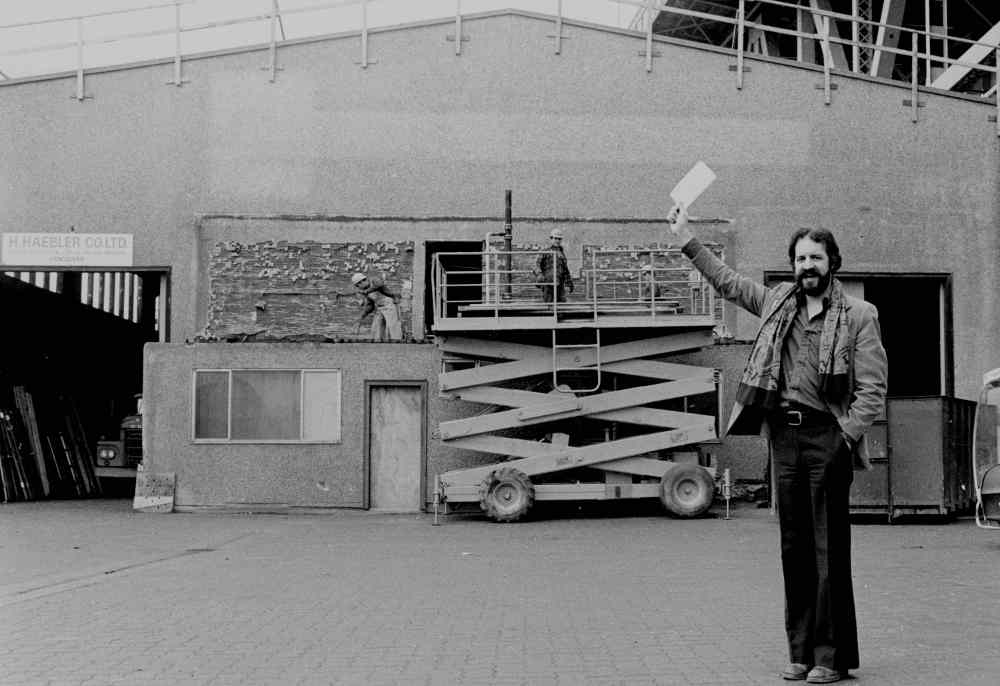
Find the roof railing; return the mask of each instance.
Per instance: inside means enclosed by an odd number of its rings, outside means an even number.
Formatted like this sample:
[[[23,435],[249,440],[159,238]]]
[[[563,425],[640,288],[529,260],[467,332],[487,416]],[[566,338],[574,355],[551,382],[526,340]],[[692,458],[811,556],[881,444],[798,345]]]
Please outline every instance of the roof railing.
[[[918,100],[915,95],[921,86],[951,91],[973,72],[984,73],[991,82],[982,86],[981,100],[993,96],[996,106],[996,133],[1000,136],[1000,93],[996,87],[1000,52],[1000,22],[976,41],[935,31],[925,16],[924,28],[882,22],[856,14],[848,14],[781,0],[758,0],[752,3],[754,12],[748,12],[746,0],[738,0],[729,12],[708,12],[670,5],[660,0],[611,0],[618,4],[638,7],[649,19],[631,26],[643,25],[646,45],[641,54],[649,72],[658,53],[653,49],[655,17],[661,12],[731,26],[732,46],[717,46],[736,52],[736,89],[744,88],[745,58],[754,52],[750,37],[771,34],[796,38],[797,47],[814,40],[821,47],[813,61],[824,70],[824,102],[831,103],[831,73],[856,73],[879,78],[881,70],[872,73],[872,65],[879,63],[884,54],[909,59],[909,75],[904,74],[912,95],[903,104],[911,108],[911,120],[917,121]],[[363,69],[373,63],[368,50],[368,5],[381,0],[329,0],[291,8],[281,8],[278,0],[270,0],[270,11],[185,25],[182,20],[182,7],[194,5],[194,0],[173,0],[124,9],[0,25],[0,36],[5,31],[69,22],[75,24],[75,39],[0,51],[0,58],[75,49],[76,99],[86,99],[84,76],[88,68],[84,49],[91,46],[115,44],[131,40],[174,35],[172,85],[183,85],[181,35],[261,22],[267,30],[268,63],[265,68],[274,82],[277,72],[277,47],[288,40],[282,18],[356,6],[360,9],[360,57],[356,63]],[[85,22],[98,18],[163,10],[174,8],[173,25],[143,31],[114,34],[88,38],[85,34]],[[765,7],[796,11],[797,29],[766,22]],[[554,52],[560,53],[564,15],[563,0],[549,0],[555,15]],[[462,2],[456,0],[454,41],[456,54],[462,54]],[[848,22],[852,25],[851,37],[839,36],[836,23]],[[958,58],[948,54],[953,45],[966,47]],[[807,63],[800,53],[791,58],[778,55],[773,57]],[[839,58],[843,48],[849,48],[854,59]],[[0,73],[0,78],[12,79],[9,67]],[[730,6],[712,5],[721,10],[730,10]],[[899,82],[893,71],[887,76]],[[863,62],[861,54],[871,55]],[[909,44],[902,38],[909,33]],[[811,30],[801,30],[810,23]]]
[[[971,71],[987,73],[994,84],[979,95],[983,99],[994,96],[997,112],[989,118],[996,121],[996,133],[1000,137],[1000,93],[997,88],[1000,60],[1000,22],[994,26],[978,41],[933,31],[926,16],[924,29],[878,21],[855,14],[847,14],[782,0],[755,0],[753,18],[748,13],[746,0],[738,0],[730,14],[708,12],[673,6],[660,0],[614,0],[619,3],[637,7],[647,18],[643,21],[633,21],[633,26],[645,26],[647,42],[646,69],[651,72],[654,54],[651,48],[656,15],[662,13],[731,25],[736,55],[736,89],[742,89],[744,84],[744,59],[748,53],[746,36],[751,31],[795,37],[797,41],[814,40],[820,44],[819,58],[824,74],[823,90],[826,104],[831,104],[832,71],[873,75],[864,71],[858,56],[864,50],[872,51],[874,56],[887,53],[909,59],[910,67],[908,77],[911,97],[902,103],[910,109],[912,122],[918,121],[918,93],[921,86],[951,91]],[[811,18],[815,31],[807,31],[766,23],[760,9],[767,6],[795,10],[800,17]],[[838,68],[832,49],[833,44],[852,49],[854,59],[843,62],[848,69]],[[836,34],[835,22],[851,22],[852,37],[842,37]],[[875,42],[858,40],[860,25],[877,34]],[[961,56],[954,58],[947,53],[952,43],[967,46]],[[900,46],[906,33],[910,36],[909,45]],[[941,52],[933,52],[934,42],[940,42]],[[898,36],[898,40],[887,41],[890,31]],[[939,64],[945,68],[935,77],[934,69]],[[924,71],[923,83],[919,83],[921,63]],[[794,61],[803,62],[799,54]],[[986,63],[992,57],[993,65]]]

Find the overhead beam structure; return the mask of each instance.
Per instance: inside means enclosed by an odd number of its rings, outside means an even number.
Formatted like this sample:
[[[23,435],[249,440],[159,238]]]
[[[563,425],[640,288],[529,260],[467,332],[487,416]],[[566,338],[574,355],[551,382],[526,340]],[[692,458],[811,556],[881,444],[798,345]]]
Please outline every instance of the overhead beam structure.
[[[882,48],[896,49],[899,45],[901,29],[888,27],[885,25],[900,26],[902,21],[906,4],[906,0],[884,0],[880,18],[880,25],[877,32],[874,50],[869,71],[871,75],[886,78],[891,78],[895,63],[895,53],[883,50]]]
[[[953,64],[943,71],[930,85],[935,88],[950,90],[956,86],[973,69],[972,65],[979,64],[989,55],[995,52],[1000,42],[1000,21],[991,28],[973,45],[968,48],[957,60],[961,64]]]
[[[823,34],[824,19],[829,19],[829,39],[841,39],[835,20],[824,15],[816,13],[816,11],[833,12],[830,0],[810,0],[810,8],[814,11],[812,15],[815,28],[818,34]],[[850,63],[847,57],[844,45],[838,42],[829,41],[829,53],[832,59],[832,67],[845,71],[850,70]]]

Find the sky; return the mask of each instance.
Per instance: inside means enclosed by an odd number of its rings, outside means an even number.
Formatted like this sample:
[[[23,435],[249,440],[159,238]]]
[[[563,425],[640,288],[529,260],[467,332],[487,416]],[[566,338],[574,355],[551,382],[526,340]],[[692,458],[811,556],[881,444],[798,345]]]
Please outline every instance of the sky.
[[[77,16],[86,16],[82,23],[85,42],[84,67],[95,67],[174,55],[173,34],[107,41],[118,35],[174,28],[176,13],[171,0],[0,0],[0,80],[76,69]],[[511,7],[555,15],[560,0],[367,0],[368,25],[374,27],[455,15],[458,8],[465,14]],[[282,11],[341,2],[341,7],[285,16],[282,23],[287,39],[360,29],[362,8],[359,0],[277,0]],[[266,42],[269,28],[264,20],[182,33],[182,54]],[[181,0],[182,26],[211,24],[243,17],[264,16],[270,10],[272,0]],[[633,4],[604,0],[562,0],[562,13],[567,17],[616,26],[628,26],[638,8]],[[29,53],[23,51],[54,45],[62,46]],[[23,25],[53,19],[64,21]],[[127,13],[105,14],[120,10],[136,10]]]

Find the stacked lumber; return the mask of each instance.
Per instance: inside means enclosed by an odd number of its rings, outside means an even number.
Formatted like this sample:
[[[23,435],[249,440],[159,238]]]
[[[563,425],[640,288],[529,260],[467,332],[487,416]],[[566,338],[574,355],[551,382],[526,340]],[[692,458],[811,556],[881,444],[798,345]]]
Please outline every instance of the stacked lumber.
[[[0,494],[5,502],[51,497],[85,497],[99,494],[101,489],[93,467],[94,463],[90,445],[73,398],[57,394],[35,397],[22,386],[15,386],[11,389],[15,408],[8,410],[0,409]]]
[[[17,500],[31,500],[34,496],[34,492],[31,487],[31,479],[28,474],[25,463],[25,457],[14,435],[14,429],[11,417],[8,413],[0,411],[0,493],[3,502],[9,502]]]

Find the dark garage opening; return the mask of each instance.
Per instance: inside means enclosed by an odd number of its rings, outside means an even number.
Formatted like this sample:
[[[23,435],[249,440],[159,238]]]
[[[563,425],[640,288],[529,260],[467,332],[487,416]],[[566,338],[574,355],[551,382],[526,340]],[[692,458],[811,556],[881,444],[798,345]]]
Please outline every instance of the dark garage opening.
[[[946,284],[944,278],[921,276],[895,276],[864,279],[864,299],[876,306],[878,310],[883,342],[889,361],[888,395],[892,397],[905,396],[935,396],[952,394],[950,353],[949,328],[947,324],[948,303]]]
[[[144,343],[166,339],[168,269],[125,270],[21,271],[0,273],[0,305],[4,334],[0,348],[0,413],[4,430],[0,443],[5,457],[0,495],[5,501],[34,499],[132,495],[137,464],[141,459],[141,418],[137,417],[142,390],[142,355]]]

